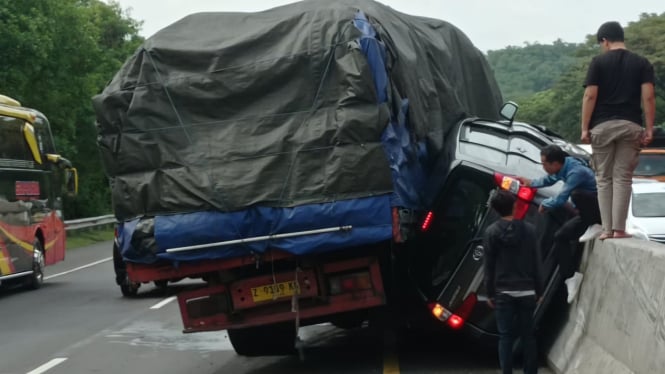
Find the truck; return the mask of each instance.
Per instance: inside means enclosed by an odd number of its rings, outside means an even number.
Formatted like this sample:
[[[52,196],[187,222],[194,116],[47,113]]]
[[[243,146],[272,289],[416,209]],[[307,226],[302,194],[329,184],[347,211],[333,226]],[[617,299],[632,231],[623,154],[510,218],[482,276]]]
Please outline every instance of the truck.
[[[402,283],[394,256],[422,225],[431,202],[446,178],[436,171],[452,157],[443,145],[453,125],[466,116],[496,117],[503,98],[485,57],[458,28],[444,21],[407,15],[374,1],[304,1],[256,13],[200,13],[187,16],[149,37],[121,68],[103,91],[93,98],[103,164],[111,183],[114,214],[118,221],[114,251],[116,281],[125,295],[135,295],[140,284],[154,282],[158,285],[185,278],[199,279],[195,287],[185,287],[177,295],[185,333],[226,330],[236,353],[249,356],[286,353],[302,347],[298,327],[328,321],[339,327],[354,327],[371,318],[385,318],[385,309],[398,300]]]

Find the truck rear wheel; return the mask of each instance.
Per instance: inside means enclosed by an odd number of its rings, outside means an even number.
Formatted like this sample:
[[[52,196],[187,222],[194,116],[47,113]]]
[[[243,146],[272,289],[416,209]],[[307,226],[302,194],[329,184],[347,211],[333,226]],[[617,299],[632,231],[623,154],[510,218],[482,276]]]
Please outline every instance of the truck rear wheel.
[[[138,294],[138,290],[140,286],[140,283],[132,283],[128,278],[125,264],[119,249],[116,243],[114,241],[113,248],[113,255],[114,269],[116,277],[116,284],[120,286],[121,292],[124,297],[134,297]]]
[[[140,287],[140,284],[136,283],[132,283],[127,280],[125,284],[120,285],[121,292],[124,297],[129,297],[129,298],[137,296],[139,287]]]
[[[228,335],[234,349],[238,355],[249,356],[289,355],[295,353],[295,327],[294,323],[282,323],[284,324],[271,325],[237,329],[231,329],[227,330]]]
[[[160,289],[166,289],[168,286],[168,280],[157,280],[153,282],[155,286],[156,287]]]
[[[335,316],[331,318],[331,322],[335,327],[348,330],[362,327],[363,323],[368,320],[368,315],[366,311],[359,312],[353,312]]]

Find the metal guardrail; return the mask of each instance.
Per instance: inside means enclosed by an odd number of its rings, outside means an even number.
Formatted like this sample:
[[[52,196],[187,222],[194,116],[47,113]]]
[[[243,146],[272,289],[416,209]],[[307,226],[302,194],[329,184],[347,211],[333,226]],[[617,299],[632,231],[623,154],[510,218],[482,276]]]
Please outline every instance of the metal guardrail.
[[[115,223],[116,219],[114,215],[104,215],[106,216],[92,217],[72,220],[68,220],[64,222],[66,231],[73,231],[82,229],[86,229],[95,228],[101,226],[110,225]]]

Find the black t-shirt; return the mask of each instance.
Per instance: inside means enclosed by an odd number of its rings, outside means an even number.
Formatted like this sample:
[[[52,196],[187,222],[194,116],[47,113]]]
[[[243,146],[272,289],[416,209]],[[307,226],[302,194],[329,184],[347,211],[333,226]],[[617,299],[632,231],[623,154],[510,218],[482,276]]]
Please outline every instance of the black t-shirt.
[[[594,85],[598,86],[598,92],[597,99],[590,123],[591,128],[600,123],[610,120],[626,120],[642,125],[641,94],[641,84],[646,83],[655,83],[653,66],[646,58],[624,49],[615,49],[594,57],[590,64],[584,86]]]

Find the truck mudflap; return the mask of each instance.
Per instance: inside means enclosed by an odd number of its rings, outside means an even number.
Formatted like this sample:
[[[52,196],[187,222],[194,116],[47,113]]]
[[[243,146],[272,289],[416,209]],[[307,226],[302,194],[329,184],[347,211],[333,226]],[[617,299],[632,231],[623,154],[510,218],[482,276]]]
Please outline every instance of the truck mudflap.
[[[319,266],[292,271],[237,280],[228,284],[212,285],[178,294],[178,300],[185,333],[210,331],[257,326],[289,321],[315,319],[340,313],[385,305],[385,294],[381,274],[379,260],[373,256],[354,259],[327,263]]]

